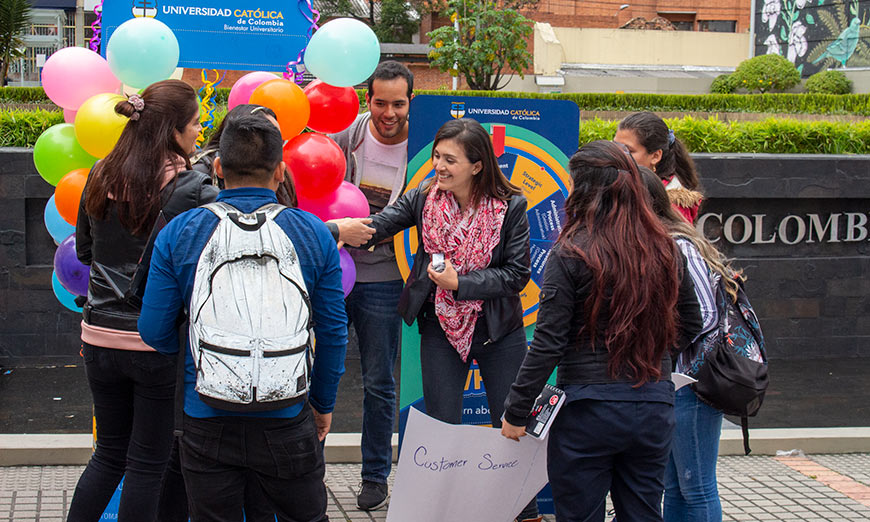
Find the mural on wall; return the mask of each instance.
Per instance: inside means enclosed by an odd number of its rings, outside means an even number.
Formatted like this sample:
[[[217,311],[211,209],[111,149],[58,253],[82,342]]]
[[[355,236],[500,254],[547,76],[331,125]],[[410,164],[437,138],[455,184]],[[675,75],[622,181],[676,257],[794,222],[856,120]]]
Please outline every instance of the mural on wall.
[[[821,70],[848,67],[870,66],[870,1],[854,0],[756,0],[760,10],[756,12],[755,54],[777,54],[787,57],[806,77]]]

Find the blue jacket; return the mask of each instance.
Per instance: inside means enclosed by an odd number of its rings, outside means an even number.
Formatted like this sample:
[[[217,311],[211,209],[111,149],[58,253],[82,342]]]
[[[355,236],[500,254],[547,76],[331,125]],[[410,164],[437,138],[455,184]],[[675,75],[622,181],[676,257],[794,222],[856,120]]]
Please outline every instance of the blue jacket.
[[[299,256],[303,278],[310,296],[315,324],[316,348],[309,399],[313,407],[320,413],[333,412],[339,379],[343,375],[347,335],[347,320],[345,311],[338,251],[331,234],[317,217],[297,209],[287,209],[278,215],[276,222],[287,234],[293,243]],[[179,215],[160,232],[155,242],[143,304],[138,324],[139,332],[144,342],[165,354],[176,354],[179,348],[177,319],[182,310],[189,309],[196,268],[201,253],[218,223],[217,217],[209,210],[196,208]],[[303,407],[302,403],[278,410],[243,414],[218,409],[205,405],[194,390],[195,372],[188,340],[185,355],[186,359],[184,412],[189,416],[199,418],[222,416],[295,417]],[[264,204],[277,202],[274,191],[258,188],[241,188],[222,190],[217,198],[245,212],[251,212]]]

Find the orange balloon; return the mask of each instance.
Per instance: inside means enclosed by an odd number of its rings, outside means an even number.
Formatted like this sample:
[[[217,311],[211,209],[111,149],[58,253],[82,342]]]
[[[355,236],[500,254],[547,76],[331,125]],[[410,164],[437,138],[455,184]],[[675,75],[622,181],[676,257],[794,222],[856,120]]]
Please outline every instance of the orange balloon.
[[[261,105],[272,109],[276,114],[283,140],[288,140],[300,134],[307,125],[310,114],[310,107],[309,102],[302,89],[293,82],[282,79],[268,80],[256,88],[250,96],[249,103]]]
[[[89,169],[84,168],[71,171],[58,182],[55,192],[55,203],[59,214],[65,221],[74,226],[76,225],[79,206],[82,195],[89,173]]]

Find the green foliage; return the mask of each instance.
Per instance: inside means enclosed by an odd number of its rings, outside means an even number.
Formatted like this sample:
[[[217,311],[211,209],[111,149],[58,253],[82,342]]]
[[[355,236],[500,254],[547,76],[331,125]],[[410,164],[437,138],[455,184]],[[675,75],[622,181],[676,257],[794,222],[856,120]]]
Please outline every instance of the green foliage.
[[[453,25],[442,26],[426,34],[431,40],[430,66],[455,76],[462,75],[471,89],[492,91],[502,89],[507,83],[506,75],[515,73],[523,77],[523,73],[532,63],[532,55],[527,49],[526,38],[530,37],[533,31],[531,22],[517,11],[506,6],[501,7],[489,0],[478,2],[471,0],[449,0],[446,13],[458,26],[458,32]]]
[[[381,5],[380,18],[372,28],[380,42],[411,43],[412,37],[417,31],[420,25],[419,18],[411,18],[412,7],[406,0],[381,0]]]
[[[710,93],[723,94],[731,94],[735,92],[738,86],[734,75],[730,74],[723,74],[716,77],[713,81],[710,88]]]
[[[531,99],[563,99],[575,102],[581,110],[619,111],[718,112],[735,112],[801,114],[845,114],[870,115],[870,94],[839,95],[772,93],[749,95],[739,94],[673,95],[630,93],[617,94],[613,93],[565,93],[553,94],[518,92],[469,91],[450,91],[448,95],[463,96],[520,98]],[[433,90],[415,90],[415,94],[445,95],[445,91]]]
[[[678,119],[666,119],[667,124],[690,151],[707,153],[848,154],[870,154],[870,121],[853,123],[818,121],[814,122],[771,118],[763,121],[726,123],[712,118],[706,120],[687,117]],[[618,122],[597,119],[581,122],[579,146],[597,139],[611,140],[614,136]]]
[[[3,64],[0,68],[0,79],[6,78],[10,59],[19,55],[18,49],[23,46],[22,35],[30,22],[31,16],[31,8],[29,0],[0,0],[0,60]]]
[[[64,122],[62,111],[28,110],[15,110],[13,111],[0,111],[0,147],[33,147],[38,137],[51,126]]]
[[[841,71],[833,70],[824,70],[810,76],[806,82],[805,88],[808,93],[827,94],[837,94],[841,95],[851,93],[852,89],[852,82]]]
[[[7,87],[0,89],[0,103],[51,103],[44,91],[42,87]]]
[[[800,73],[789,60],[781,56],[772,54],[758,56],[745,60],[739,64],[734,73],[734,78],[739,88],[745,89],[750,92],[759,92],[763,93],[774,90],[785,91],[800,82]]]

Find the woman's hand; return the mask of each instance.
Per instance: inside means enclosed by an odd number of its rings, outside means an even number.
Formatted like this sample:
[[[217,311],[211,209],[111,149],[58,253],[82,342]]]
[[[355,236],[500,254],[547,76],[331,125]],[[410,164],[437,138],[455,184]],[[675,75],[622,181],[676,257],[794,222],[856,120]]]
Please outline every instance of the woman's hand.
[[[346,244],[357,247],[369,241],[376,231],[375,229],[367,225],[371,223],[373,219],[367,218],[344,218],[340,219],[329,220],[337,225],[339,232],[339,244]]]
[[[428,264],[427,272],[430,279],[440,288],[448,290],[458,290],[458,274],[449,259],[445,259],[445,269],[441,272],[435,271],[432,267],[432,263]]]
[[[501,432],[504,437],[517,441],[519,441],[520,437],[526,436],[525,428],[520,426],[515,426],[511,424],[504,420],[502,420],[502,430]]]

